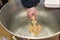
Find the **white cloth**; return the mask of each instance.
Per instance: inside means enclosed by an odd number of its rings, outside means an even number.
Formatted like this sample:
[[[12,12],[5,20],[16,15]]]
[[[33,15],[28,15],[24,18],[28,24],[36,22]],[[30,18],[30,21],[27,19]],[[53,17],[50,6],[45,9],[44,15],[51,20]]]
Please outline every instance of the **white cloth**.
[[[45,0],[44,4],[46,8],[47,7],[56,8],[60,7],[60,2],[59,4],[60,0]]]

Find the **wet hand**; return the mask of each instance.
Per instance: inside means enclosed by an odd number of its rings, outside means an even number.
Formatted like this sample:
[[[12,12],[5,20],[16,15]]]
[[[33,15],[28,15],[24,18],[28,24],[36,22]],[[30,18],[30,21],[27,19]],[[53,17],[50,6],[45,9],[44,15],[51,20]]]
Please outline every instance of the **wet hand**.
[[[27,14],[30,19],[32,19],[33,16],[36,18],[37,11],[35,7],[33,7],[28,9],[27,10]]]

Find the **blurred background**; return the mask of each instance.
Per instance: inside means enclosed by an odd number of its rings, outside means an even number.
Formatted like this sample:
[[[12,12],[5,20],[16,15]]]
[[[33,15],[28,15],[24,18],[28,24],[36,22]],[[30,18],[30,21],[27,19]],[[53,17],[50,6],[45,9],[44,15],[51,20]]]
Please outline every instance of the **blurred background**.
[[[10,0],[0,0],[0,10],[1,8],[1,7],[5,5],[7,2],[12,1]]]

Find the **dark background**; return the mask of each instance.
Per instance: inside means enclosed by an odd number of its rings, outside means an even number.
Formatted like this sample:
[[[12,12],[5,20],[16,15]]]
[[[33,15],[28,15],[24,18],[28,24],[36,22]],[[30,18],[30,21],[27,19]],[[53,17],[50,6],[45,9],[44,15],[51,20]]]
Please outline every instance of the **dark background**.
[[[1,8],[1,7],[5,5],[8,1],[9,0],[0,0],[1,1],[0,4],[0,10]],[[1,6],[1,4],[2,4],[2,5]]]

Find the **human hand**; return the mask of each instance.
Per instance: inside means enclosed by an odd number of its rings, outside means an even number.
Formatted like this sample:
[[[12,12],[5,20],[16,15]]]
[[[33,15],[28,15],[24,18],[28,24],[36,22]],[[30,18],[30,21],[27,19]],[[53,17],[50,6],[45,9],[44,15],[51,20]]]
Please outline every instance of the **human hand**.
[[[35,7],[33,7],[28,9],[27,10],[27,14],[30,19],[32,19],[33,16],[36,18],[37,11]]]

